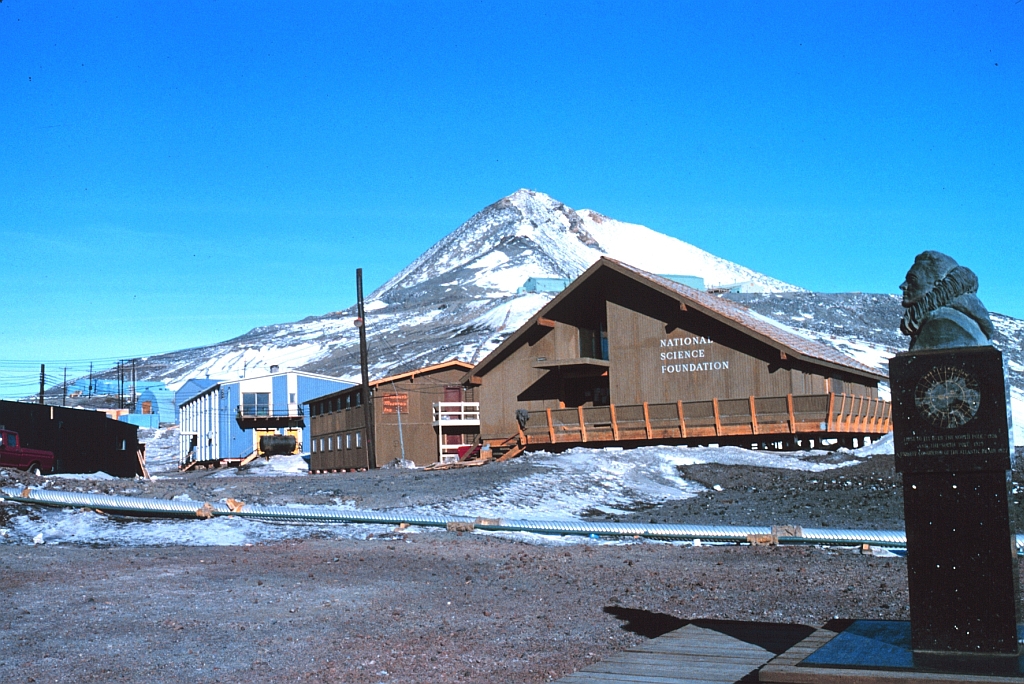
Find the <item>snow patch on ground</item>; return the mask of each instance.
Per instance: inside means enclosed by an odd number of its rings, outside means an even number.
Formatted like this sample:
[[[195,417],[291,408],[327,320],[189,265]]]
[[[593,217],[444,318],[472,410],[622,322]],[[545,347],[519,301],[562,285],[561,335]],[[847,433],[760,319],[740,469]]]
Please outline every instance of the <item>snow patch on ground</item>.
[[[269,459],[258,458],[244,469],[228,468],[211,475],[212,478],[231,478],[249,475],[263,477],[293,476],[308,475],[308,465],[299,454],[273,456]]]
[[[381,526],[348,525],[282,524],[236,518],[219,517],[207,520],[141,519],[100,514],[87,509],[45,509],[45,515],[36,515],[34,511],[12,516],[8,522],[8,533],[1,539],[0,543],[27,544],[42,534],[42,543],[57,544],[93,544],[107,546],[236,546],[287,539],[323,537],[334,538],[364,538]]]
[[[894,447],[893,434],[890,432],[885,435],[871,444],[860,448],[852,452],[855,456],[864,458],[875,455],[894,455]]]
[[[92,473],[85,474],[83,473],[60,473],[44,476],[48,480],[73,480],[78,481],[111,480],[118,480],[118,478],[101,471]]]
[[[180,441],[180,433],[179,426],[175,425],[156,429],[148,428],[140,428],[138,432],[139,441],[145,444],[145,452],[147,468],[151,474],[170,471],[177,471],[179,461]]]
[[[463,497],[456,495],[444,505],[392,510],[396,513],[428,515],[459,515],[516,519],[576,521],[595,514],[618,514],[645,509],[669,500],[693,497],[704,488],[679,477],[678,466],[707,463],[785,468],[818,472],[849,466],[870,453],[883,453],[885,438],[861,451],[840,453],[838,463],[822,463],[827,451],[787,452],[752,451],[734,447],[644,447],[632,450],[576,448],[561,454],[539,452],[520,457],[534,467],[529,473],[497,486],[488,494]],[[223,517],[207,520],[139,519],[105,515],[86,510],[60,509],[4,504],[11,513],[0,543],[29,544],[41,534],[43,542],[124,546],[167,545],[233,545],[299,538],[360,538],[393,530],[393,526],[342,524],[335,525],[274,523]],[[248,473],[261,476],[297,476],[309,472],[304,461],[296,455],[255,462]],[[576,543],[580,539],[520,535],[540,543]],[[233,469],[215,473],[209,477],[235,478],[241,475]],[[345,504],[335,508],[353,511],[353,505]],[[177,499],[188,500],[184,493]]]

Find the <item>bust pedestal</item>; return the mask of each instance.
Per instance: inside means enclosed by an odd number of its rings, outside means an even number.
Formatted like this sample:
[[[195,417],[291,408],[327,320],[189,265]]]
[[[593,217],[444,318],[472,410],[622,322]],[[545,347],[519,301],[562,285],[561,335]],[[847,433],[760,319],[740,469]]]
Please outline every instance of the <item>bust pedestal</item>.
[[[912,645],[915,666],[934,669],[1001,671],[1017,672],[1019,651],[1017,628],[1019,594],[1015,538],[1010,528],[1009,509],[1011,455],[1009,451],[1007,409],[1001,353],[991,346],[899,353],[890,362],[890,380],[892,385],[896,471],[903,473]]]

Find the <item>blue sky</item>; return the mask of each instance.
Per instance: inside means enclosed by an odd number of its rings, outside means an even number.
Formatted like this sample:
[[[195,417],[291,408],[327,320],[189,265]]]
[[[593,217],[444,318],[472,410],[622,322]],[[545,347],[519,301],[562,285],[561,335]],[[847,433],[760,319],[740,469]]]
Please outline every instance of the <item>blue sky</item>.
[[[921,2],[730,3],[230,2],[121,3],[2,0],[0,11],[0,228],[5,248],[0,360],[32,362],[129,357],[221,341],[254,327],[342,309],[354,302],[354,268],[362,267],[371,291],[478,210],[521,187],[542,191],[568,204],[653,228],[785,281],[815,290],[895,292],[915,253],[927,249],[945,250],[980,275],[982,299],[992,310],[1024,318],[1021,234],[1024,205],[1024,3],[1005,0],[977,4]]]

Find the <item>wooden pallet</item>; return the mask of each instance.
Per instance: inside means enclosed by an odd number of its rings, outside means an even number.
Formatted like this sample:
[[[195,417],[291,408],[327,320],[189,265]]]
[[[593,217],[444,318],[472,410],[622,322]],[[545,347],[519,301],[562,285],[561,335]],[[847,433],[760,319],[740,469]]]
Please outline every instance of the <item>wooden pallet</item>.
[[[481,460],[463,461],[448,463],[435,463],[424,467],[423,470],[444,470],[468,467],[480,466],[490,462],[490,459],[483,459]]]

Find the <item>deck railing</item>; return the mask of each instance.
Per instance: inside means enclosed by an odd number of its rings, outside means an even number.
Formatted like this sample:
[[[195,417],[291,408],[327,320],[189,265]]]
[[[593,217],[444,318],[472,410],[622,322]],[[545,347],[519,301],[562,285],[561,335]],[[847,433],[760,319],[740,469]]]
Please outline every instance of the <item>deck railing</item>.
[[[480,425],[480,402],[434,402],[433,407],[433,419],[435,427],[440,421],[450,425]]]
[[[756,397],[668,403],[648,403],[529,411],[525,427],[520,430],[519,439],[521,445],[569,443],[609,442],[744,436],[776,436],[813,434],[822,436],[850,434],[880,436],[891,430],[891,404],[884,400],[842,394],[790,395],[780,397]]]

